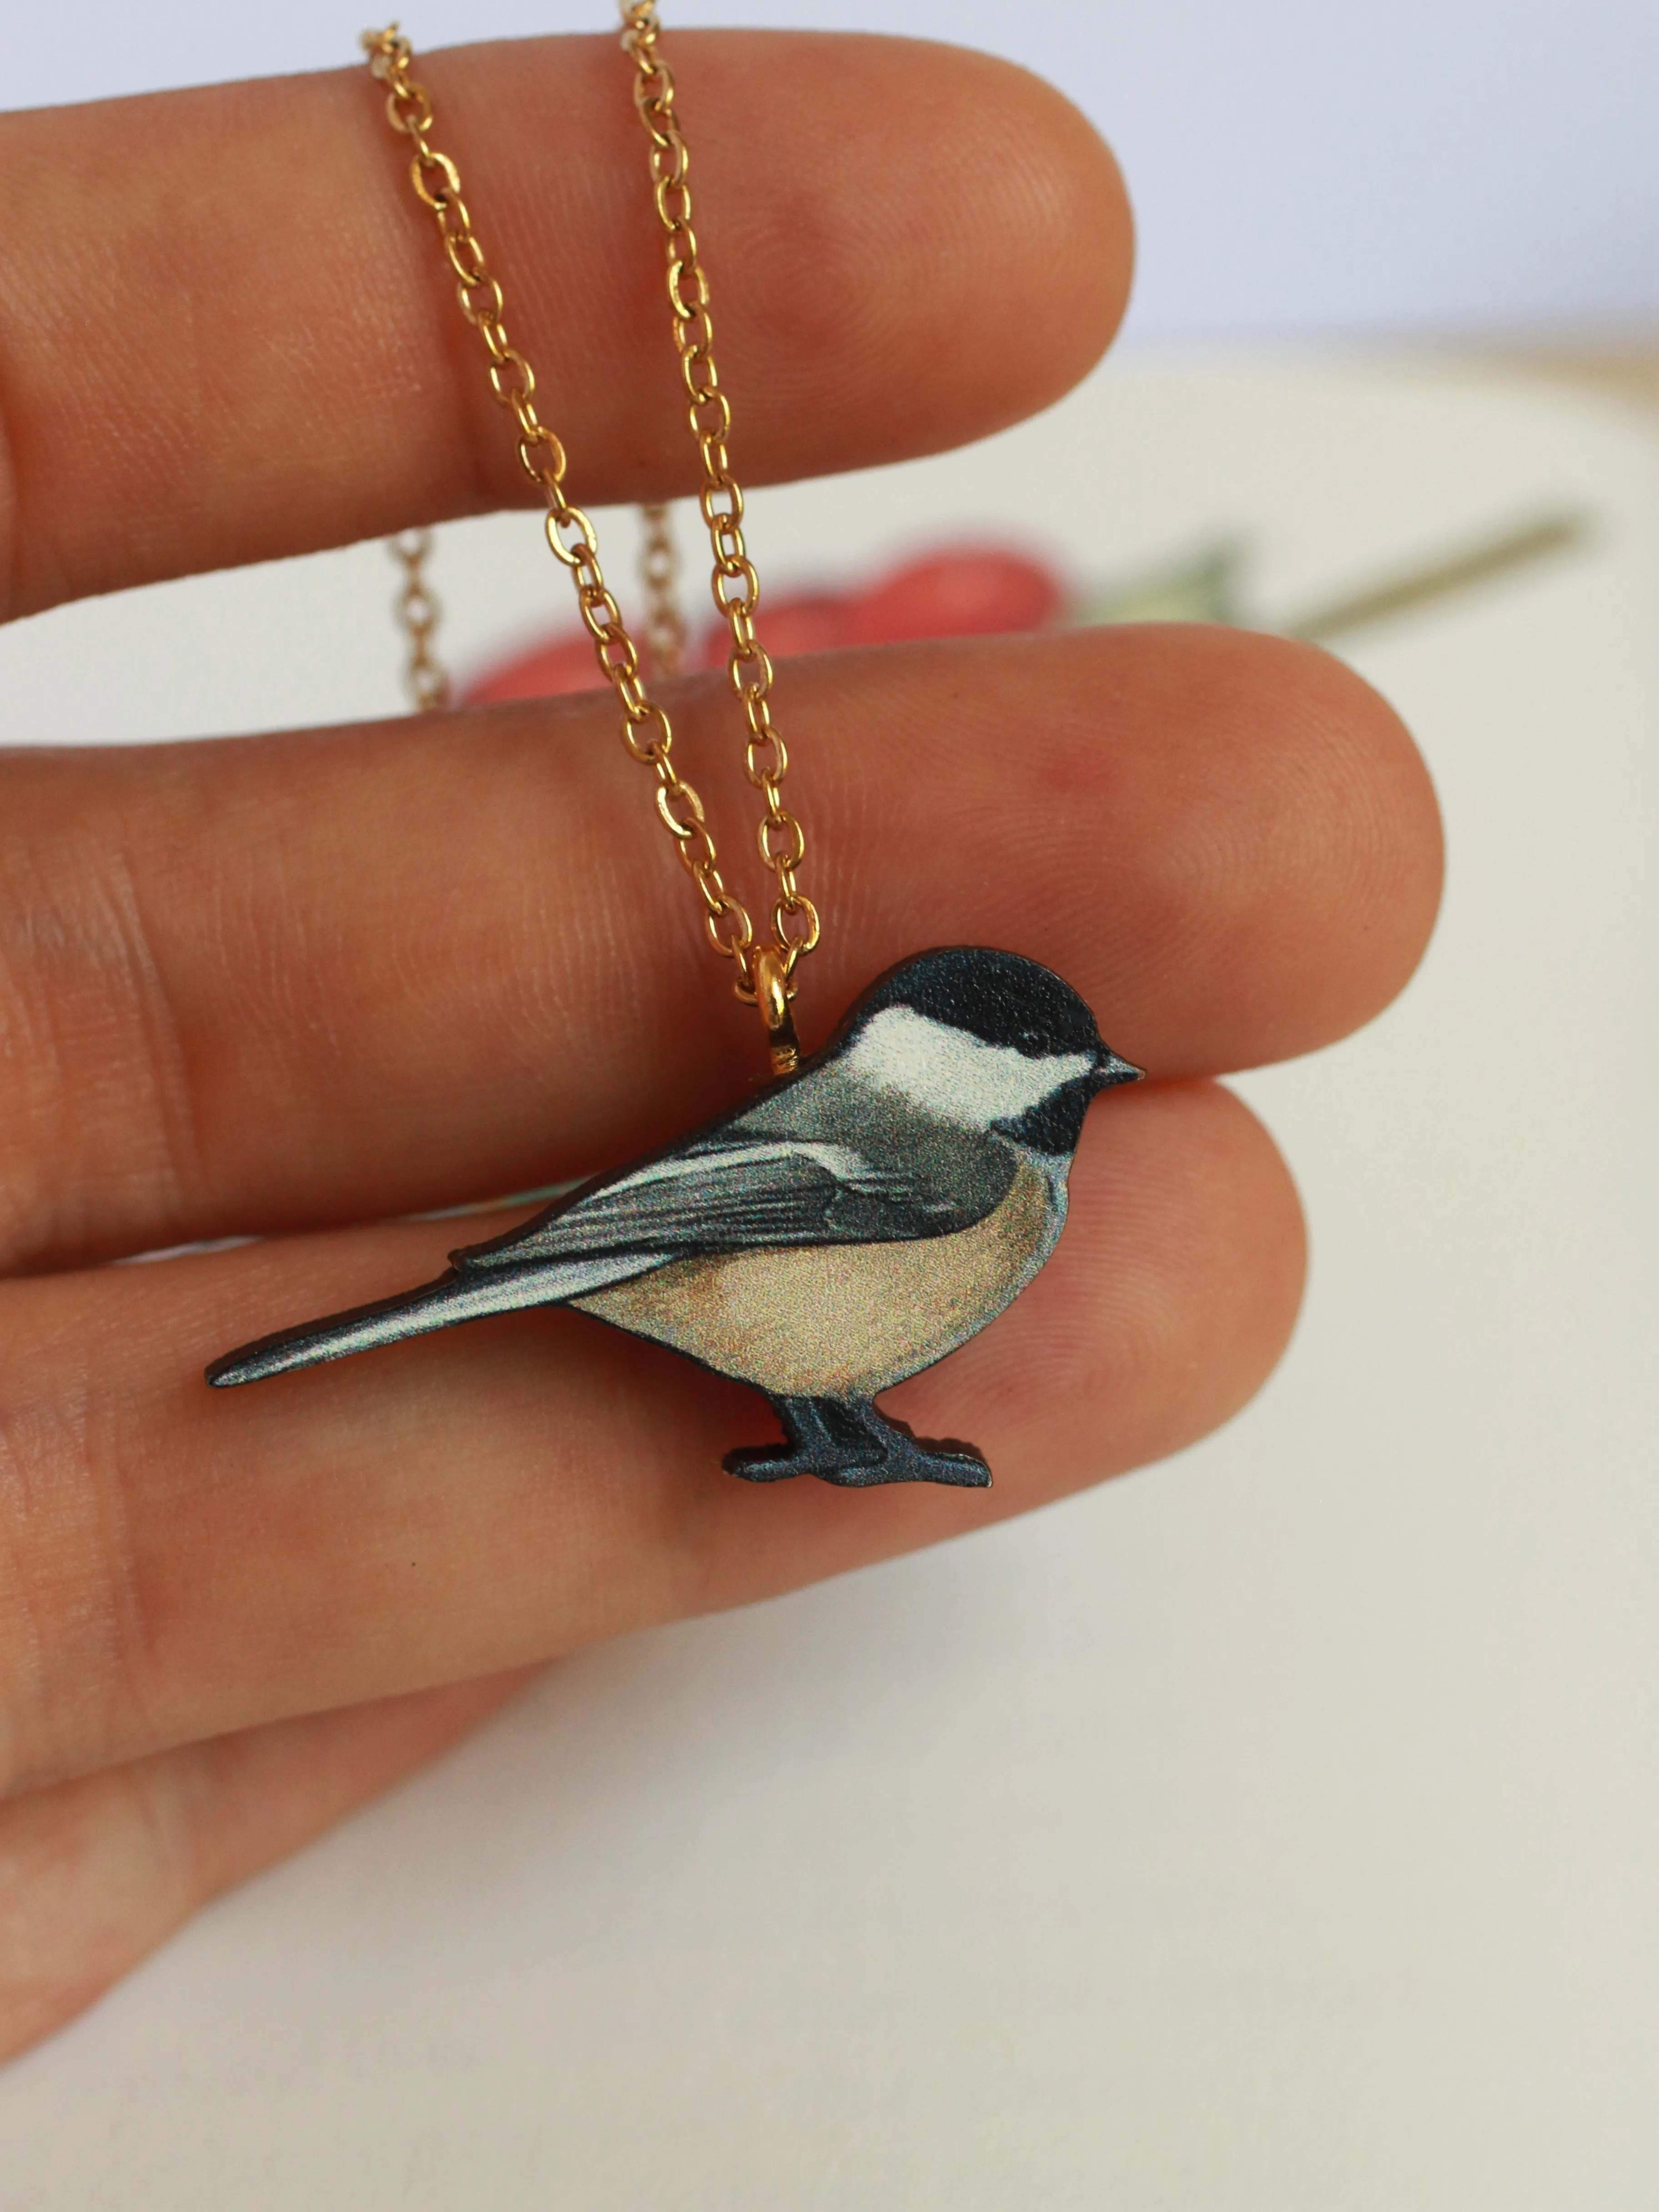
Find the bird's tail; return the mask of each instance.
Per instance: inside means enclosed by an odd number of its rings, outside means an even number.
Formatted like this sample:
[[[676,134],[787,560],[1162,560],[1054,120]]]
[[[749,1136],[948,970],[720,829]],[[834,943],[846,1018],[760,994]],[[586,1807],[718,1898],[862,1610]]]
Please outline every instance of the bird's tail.
[[[229,1388],[363,1351],[487,1315],[556,1301],[587,1283],[560,1280],[580,1271],[544,1267],[536,1270],[452,1271],[409,1292],[267,1335],[216,1360],[206,1370],[206,1381],[216,1388]]]

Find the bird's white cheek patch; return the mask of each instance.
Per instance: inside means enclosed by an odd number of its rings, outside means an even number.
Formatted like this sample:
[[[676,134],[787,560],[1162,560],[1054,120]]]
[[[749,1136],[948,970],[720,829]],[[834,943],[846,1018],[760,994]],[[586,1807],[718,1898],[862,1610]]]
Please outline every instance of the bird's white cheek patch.
[[[1031,1058],[1013,1048],[990,1045],[965,1030],[935,1022],[908,1007],[889,1007],[872,1018],[848,1052],[848,1063],[857,1079],[874,1088],[901,1091],[935,1118],[979,1129],[1018,1117],[1068,1083],[1089,1073],[1094,1063],[1086,1053]]]

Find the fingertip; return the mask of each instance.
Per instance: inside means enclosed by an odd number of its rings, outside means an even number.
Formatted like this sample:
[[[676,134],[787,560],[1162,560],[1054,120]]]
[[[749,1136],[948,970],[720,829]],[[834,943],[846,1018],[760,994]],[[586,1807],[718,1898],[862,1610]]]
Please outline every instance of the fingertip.
[[[1444,838],[1438,799],[1426,763],[1405,721],[1384,696],[1345,661],[1317,645],[1265,637],[1255,641],[1267,660],[1262,695],[1275,694],[1288,705],[1280,743],[1295,750],[1309,803],[1297,810],[1311,846],[1300,874],[1304,896],[1318,903],[1346,956],[1340,965],[1326,962],[1328,988],[1320,1042],[1336,1040],[1368,1023],[1403,990],[1424,957],[1437,918],[1443,883]]]
[[[1054,84],[1007,58],[961,49],[945,49],[972,100],[962,119],[962,137],[994,163],[1000,173],[1001,213],[1009,240],[1021,241],[1021,252],[1010,258],[1010,278],[1018,288],[1006,328],[1018,341],[1024,376],[1000,419],[1012,421],[1061,397],[1099,362],[1120,329],[1130,297],[1135,260],[1134,219],[1127,185],[1112,149],[1082,111]]]
[[[1110,150],[1081,111],[1051,83],[1004,58],[941,42],[880,34],[772,33],[754,42],[775,86],[812,75],[823,89],[823,161],[789,175],[763,207],[726,198],[719,168],[730,155],[716,139],[708,148],[713,238],[774,271],[763,320],[793,335],[794,352],[772,361],[775,394],[799,386],[803,405],[814,402],[813,356],[839,359],[842,407],[855,421],[866,462],[929,453],[990,434],[1052,404],[1090,371],[1109,345],[1126,309],[1133,264],[1133,219],[1122,178]],[[684,38],[688,75],[712,115],[730,111],[742,88],[727,73],[738,57],[720,33]],[[732,316],[738,351],[758,357],[765,342],[740,296]],[[798,458],[781,469],[757,436],[745,433],[757,481],[800,471]],[[817,469],[846,465],[826,447]]]
[[[1053,1483],[1057,1492],[1178,1451],[1229,1420],[1256,1395],[1281,1358],[1295,1327],[1305,1284],[1308,1240],[1301,1203],[1291,1174],[1267,1129],[1241,1099],[1218,1082],[1197,1080],[1126,1088],[1091,1113],[1074,1172],[1066,1236],[1039,1290],[1044,1356],[1059,1360],[1051,1402],[1076,1411],[1068,1478]]]
[[[1440,815],[1431,779],[1408,730],[1392,706],[1349,665],[1310,644],[1224,626],[1157,623],[1076,633],[1075,652],[1093,662],[1095,725],[1109,734],[1096,749],[1095,805],[1108,810],[1137,858],[1137,898],[1121,912],[1091,994],[1115,1046],[1165,1080],[1286,1060],[1337,1041],[1372,1018],[1402,989],[1423,956],[1438,910],[1443,860]]]

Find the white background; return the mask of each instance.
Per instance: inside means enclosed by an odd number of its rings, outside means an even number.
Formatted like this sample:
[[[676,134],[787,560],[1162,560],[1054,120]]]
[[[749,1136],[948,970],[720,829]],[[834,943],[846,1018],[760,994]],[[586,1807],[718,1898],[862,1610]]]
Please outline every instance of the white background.
[[[667,21],[872,28],[975,44],[1024,61],[1063,88],[1107,131],[1124,162],[1139,212],[1144,247],[1131,334],[1155,339],[1216,333],[1613,327],[1659,322],[1659,6],[1655,0],[670,0]],[[349,62],[370,0],[285,0],[256,9],[219,0],[92,0],[71,9],[0,0],[0,103],[29,105]],[[419,44],[607,27],[612,0],[403,0],[403,23]]]

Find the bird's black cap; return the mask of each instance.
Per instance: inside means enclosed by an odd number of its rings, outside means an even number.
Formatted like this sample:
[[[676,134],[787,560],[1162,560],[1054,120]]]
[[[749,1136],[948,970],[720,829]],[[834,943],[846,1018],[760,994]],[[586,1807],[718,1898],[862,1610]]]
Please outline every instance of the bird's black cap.
[[[969,1031],[988,1044],[1016,1049],[1030,1056],[1091,1054],[1105,1084],[1135,1079],[1142,1072],[1110,1053],[1102,1042],[1094,1016],[1081,996],[1057,974],[1030,958],[988,947],[948,947],[925,952],[887,971],[860,1001],[854,1018],[860,1026],[884,1008],[904,1006],[929,1019]]]

